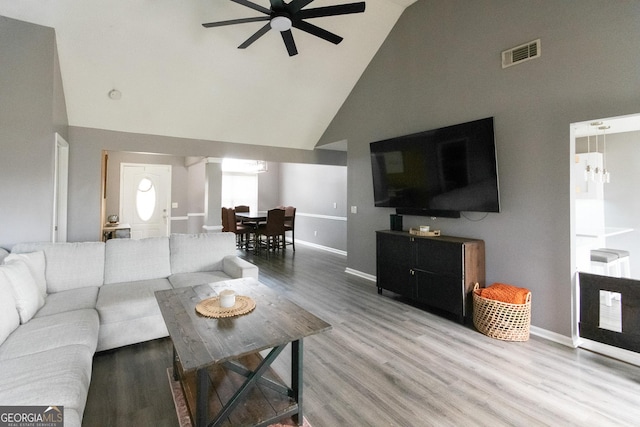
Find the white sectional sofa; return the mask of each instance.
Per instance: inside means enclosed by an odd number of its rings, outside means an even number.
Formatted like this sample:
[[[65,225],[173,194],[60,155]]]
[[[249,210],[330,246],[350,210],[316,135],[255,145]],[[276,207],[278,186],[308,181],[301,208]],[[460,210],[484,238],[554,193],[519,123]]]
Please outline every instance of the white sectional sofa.
[[[90,383],[93,353],[167,336],[167,331],[154,295],[155,291],[243,277],[258,277],[258,267],[237,257],[234,233],[209,233],[193,235],[174,234],[167,238],[129,239],[113,239],[105,242],[57,243],[25,243],[14,246],[10,254],[0,249],[0,379],[0,405],[15,405],[26,406],[53,405],[64,406],[65,426],[80,426]]]

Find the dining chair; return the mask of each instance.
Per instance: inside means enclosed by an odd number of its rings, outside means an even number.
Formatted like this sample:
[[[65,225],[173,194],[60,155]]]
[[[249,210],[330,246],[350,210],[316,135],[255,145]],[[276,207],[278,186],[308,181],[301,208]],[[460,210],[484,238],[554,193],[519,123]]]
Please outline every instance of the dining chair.
[[[227,222],[228,214],[228,209],[222,206],[221,211],[222,230],[223,232],[227,232],[229,231],[228,226],[228,220]]]
[[[295,249],[295,220],[296,208],[292,206],[288,206],[284,208],[285,212],[285,224],[284,222],[285,231],[291,231],[291,242],[284,241],[283,246],[288,244],[292,245],[293,252]]]
[[[267,220],[265,224],[260,224],[256,230],[255,228],[255,247],[257,251],[263,244],[265,245],[268,254],[271,249],[275,250],[280,249],[282,241],[282,248],[284,248],[284,240],[285,228],[284,224],[285,220],[285,210],[276,208],[277,209],[272,209],[267,212]],[[262,239],[263,235],[265,239],[263,243]]]
[[[238,212],[250,212],[250,207],[247,205],[238,205],[240,206],[235,206],[235,211]],[[240,220],[236,222],[239,224],[243,224],[254,227],[254,228],[258,226],[257,222],[253,221],[244,220]]]
[[[238,224],[235,213],[236,213],[235,209],[229,208],[227,211],[227,225],[228,231],[236,234],[237,247],[242,248],[248,249],[251,242],[251,234],[255,231],[253,227],[242,224]]]

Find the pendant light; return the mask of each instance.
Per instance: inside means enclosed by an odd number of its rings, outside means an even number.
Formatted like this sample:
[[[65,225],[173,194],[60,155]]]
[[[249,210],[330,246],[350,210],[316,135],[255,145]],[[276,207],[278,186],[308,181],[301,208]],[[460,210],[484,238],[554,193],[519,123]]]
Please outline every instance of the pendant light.
[[[610,174],[607,169],[606,166],[606,130],[610,128],[610,126],[603,125],[598,128],[599,129],[603,131],[603,167],[602,182],[605,183],[610,183]]]
[[[584,178],[585,182],[589,181],[589,179],[593,179],[592,175],[593,171],[591,166],[589,162],[590,146],[590,135],[587,135],[588,143],[587,159],[586,166],[584,173]]]
[[[596,165],[594,172],[594,175],[592,180],[595,182],[602,182],[602,176],[601,172],[602,172],[599,166],[600,165]],[[596,147],[595,152],[599,154],[598,136],[597,132],[596,134]]]

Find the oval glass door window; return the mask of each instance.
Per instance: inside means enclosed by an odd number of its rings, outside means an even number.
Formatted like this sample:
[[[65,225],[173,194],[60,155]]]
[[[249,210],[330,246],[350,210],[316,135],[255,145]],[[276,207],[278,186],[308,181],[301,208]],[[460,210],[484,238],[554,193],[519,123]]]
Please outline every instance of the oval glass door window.
[[[143,178],[138,185],[136,195],[136,207],[139,218],[143,221],[148,221],[153,215],[156,205],[156,190],[152,181],[147,178]]]

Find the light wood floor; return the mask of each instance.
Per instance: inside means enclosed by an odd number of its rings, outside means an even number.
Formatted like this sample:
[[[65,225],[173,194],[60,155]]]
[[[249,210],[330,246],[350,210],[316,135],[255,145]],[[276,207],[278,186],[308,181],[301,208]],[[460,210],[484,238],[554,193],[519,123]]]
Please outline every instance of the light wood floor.
[[[273,256],[269,259],[243,255],[260,266],[260,281],[287,295],[290,299],[333,325],[332,331],[305,339],[305,374],[304,405],[305,415],[313,427],[366,426],[640,426],[640,368],[579,349],[573,349],[533,337],[525,343],[503,342],[489,338],[466,326],[409,305],[385,293],[380,296],[371,282],[345,274],[346,257],[298,245],[296,253],[289,248],[284,256]],[[98,354],[94,358],[93,376],[83,426],[173,426],[177,424],[166,374],[171,362],[171,345],[167,338]],[[287,362],[285,354],[275,365],[282,376],[287,377]]]

